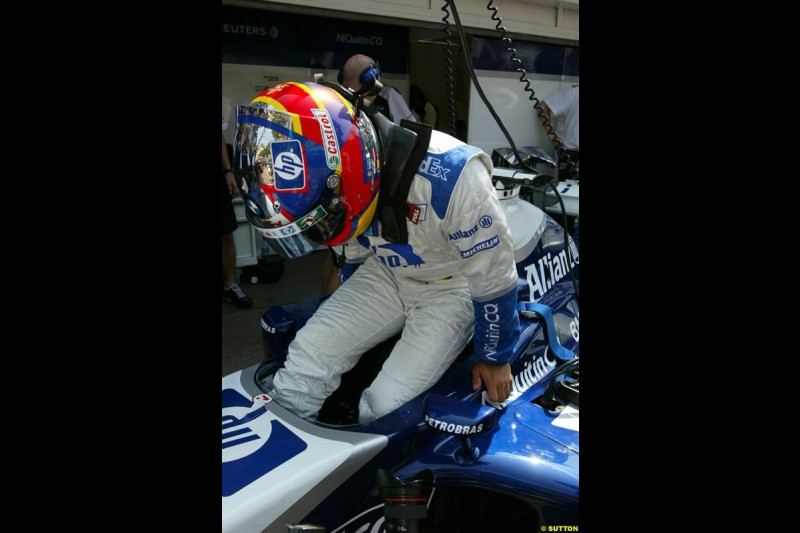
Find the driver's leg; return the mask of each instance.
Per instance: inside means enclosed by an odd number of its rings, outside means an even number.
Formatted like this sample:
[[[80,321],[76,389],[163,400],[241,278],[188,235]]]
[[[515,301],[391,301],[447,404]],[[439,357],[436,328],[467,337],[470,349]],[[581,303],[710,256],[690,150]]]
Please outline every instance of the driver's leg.
[[[462,276],[454,276],[450,279],[428,283],[399,279],[400,288],[406,307],[407,319],[402,335],[377,377],[363,393],[359,403],[359,423],[366,423],[386,414],[425,391],[437,382],[461,352],[473,334],[473,308],[466,279]]]
[[[325,401],[340,385],[342,374],[353,368],[364,353],[381,342],[400,332],[405,322],[405,316],[394,276],[374,256],[370,256],[342,286],[338,288],[299,331],[289,346],[285,367],[275,374],[271,394],[280,404],[305,417],[315,417]]]

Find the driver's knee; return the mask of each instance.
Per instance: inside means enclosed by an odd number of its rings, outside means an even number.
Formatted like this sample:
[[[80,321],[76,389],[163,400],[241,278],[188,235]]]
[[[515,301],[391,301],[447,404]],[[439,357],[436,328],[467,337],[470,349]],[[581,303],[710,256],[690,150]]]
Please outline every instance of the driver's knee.
[[[386,386],[385,379],[383,384],[379,384],[381,375],[379,373],[379,377],[367,388],[362,392],[359,403],[359,423],[366,424],[393,411],[410,398],[406,398],[401,390],[392,390],[392,387]]]
[[[362,395],[359,401],[358,412],[358,420],[359,424],[367,424],[373,421],[378,418],[378,417],[370,405],[368,398],[369,398],[368,389],[363,391]]]

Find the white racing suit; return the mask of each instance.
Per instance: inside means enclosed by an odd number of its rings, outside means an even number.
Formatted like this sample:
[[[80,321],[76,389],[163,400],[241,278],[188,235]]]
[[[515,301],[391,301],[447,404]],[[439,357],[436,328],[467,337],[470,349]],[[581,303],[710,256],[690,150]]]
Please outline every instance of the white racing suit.
[[[377,216],[367,231],[338,250],[347,256],[343,271],[346,282],[316,311],[289,346],[286,364],[274,377],[272,394],[279,402],[294,409],[300,416],[315,417],[325,400],[339,386],[342,374],[355,366],[363,352],[402,331],[401,336],[377,377],[363,392],[359,404],[359,422],[366,423],[388,413],[432,387],[473,337],[475,353],[479,359],[491,364],[507,363],[519,332],[519,321],[516,309],[517,281],[511,234],[491,180],[492,163],[484,152],[434,129],[429,148],[413,179],[407,201],[416,207],[407,221],[408,244],[389,243],[381,237]]]

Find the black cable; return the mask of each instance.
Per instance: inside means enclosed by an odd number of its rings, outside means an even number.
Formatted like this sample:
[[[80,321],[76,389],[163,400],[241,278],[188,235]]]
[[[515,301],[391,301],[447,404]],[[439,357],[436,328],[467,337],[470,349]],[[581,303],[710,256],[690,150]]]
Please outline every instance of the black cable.
[[[574,176],[575,172],[575,166],[570,157],[566,152],[566,147],[563,141],[558,135],[553,125],[549,120],[550,117],[546,114],[541,106],[540,100],[535,96],[535,92],[530,85],[530,81],[526,78],[527,72],[521,67],[522,63],[520,59],[516,57],[516,51],[512,46],[512,40],[507,35],[507,29],[502,25],[502,19],[499,17],[497,8],[493,4],[495,0],[489,0],[486,9],[492,11],[491,19],[496,22],[495,29],[501,33],[501,38],[507,45],[506,51],[511,52],[511,61],[516,67],[515,69],[520,75],[519,81],[525,83],[524,90],[529,93],[529,100],[534,102],[533,108],[537,113],[537,118],[544,118],[543,125],[549,140],[550,133],[554,136],[553,143],[559,158],[558,162],[559,166],[563,160],[567,166],[567,171],[570,178]],[[519,158],[519,154],[515,151],[515,155]]]
[[[533,187],[540,190],[545,196],[546,185],[550,185],[559,203],[564,222],[564,248],[568,259],[566,267],[569,272],[576,298],[579,299],[579,292],[577,282],[571,264],[574,258],[569,245],[568,223],[566,217],[566,210],[559,192],[552,184],[549,176],[543,175],[531,167],[522,159],[512,138],[483,91],[472,66],[472,62],[468,54],[468,49],[463,28],[457,9],[453,0],[445,0],[446,5],[441,9],[447,12],[446,6],[451,8],[454,21],[456,25],[464,57],[472,80],[479,95],[497,124],[503,133],[517,159],[518,163],[527,170],[541,178],[533,180]],[[492,5],[493,1],[491,0],[487,9],[493,10],[492,19],[496,21],[498,29],[502,28],[504,39],[510,43],[510,39],[505,36],[505,28],[500,27],[501,21],[500,17],[495,18],[497,11]],[[521,63],[512,47],[508,49],[513,51],[511,60]],[[517,71],[521,70],[524,81],[529,85],[528,79],[524,79],[525,70],[519,67]],[[533,91],[529,90],[531,94],[529,99],[534,98]],[[445,16],[444,23],[448,23]],[[544,198],[542,211],[544,211]]]
[[[520,157],[515,144],[509,133],[483,91],[472,66],[472,62],[467,54],[468,49],[465,38],[462,24],[453,0],[446,0],[452,10],[453,17],[457,27],[461,44],[470,75],[477,91],[485,105],[505,136],[518,160],[525,168],[533,173],[537,174],[539,173],[527,165]]]
[[[446,35],[446,39],[447,47],[445,60],[447,64],[446,79],[448,110],[448,121],[450,128],[450,134],[456,138],[456,118],[455,95],[455,82],[454,69],[452,57],[452,46],[449,19],[450,14],[448,8],[448,2],[445,0],[441,8],[445,14],[442,19],[444,26],[443,30]]]
[[[534,109],[537,113],[537,117],[544,117],[544,123],[546,135],[554,134],[553,143],[558,154],[558,164],[559,168],[563,158],[567,166],[567,171],[570,176],[574,175],[574,165],[566,151],[563,141],[558,135],[553,126],[549,121],[549,116],[544,112],[539,99],[535,96],[535,92],[530,86],[530,81],[526,78],[527,73],[523,68],[509,37],[496,8],[493,4],[493,0],[489,0],[486,8],[492,12],[491,19],[496,22],[495,29],[501,33],[501,38],[507,45],[506,51],[511,52],[511,62],[516,66],[516,70],[520,75],[519,81],[525,83],[524,90],[529,93],[529,100],[534,101]],[[552,188],[561,209],[562,223],[564,230],[564,247],[568,258],[567,265],[577,298],[579,298],[578,286],[571,267],[573,258],[569,244],[569,223],[563,201],[560,194],[554,185],[548,180],[544,185],[545,190],[548,185]],[[501,125],[502,130],[511,144],[512,150],[517,160],[525,168],[537,173],[523,161],[505,128]],[[486,101],[482,91],[478,85],[478,90],[498,123],[500,125],[500,120]],[[546,195],[543,189],[542,194],[542,210],[545,210]],[[469,64],[474,83],[478,84],[470,63]],[[460,23],[454,7],[454,16],[460,29]]]

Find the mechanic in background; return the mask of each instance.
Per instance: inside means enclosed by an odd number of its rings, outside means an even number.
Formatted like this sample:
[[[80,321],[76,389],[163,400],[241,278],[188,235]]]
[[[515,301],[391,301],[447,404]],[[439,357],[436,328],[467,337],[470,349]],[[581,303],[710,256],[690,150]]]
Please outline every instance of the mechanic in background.
[[[338,80],[340,84],[354,91],[359,90],[364,84],[373,79],[380,80],[381,72],[378,62],[363,54],[355,54],[348,59],[338,74]],[[370,100],[373,106],[397,125],[404,119],[416,122],[416,117],[398,90],[388,85],[384,85],[379,94]],[[335,250],[331,248],[332,261],[324,261],[321,270],[321,286],[322,294],[328,294],[334,291],[341,283],[338,265],[339,258]]]
[[[285,366],[276,372],[269,395],[301,416],[315,418],[326,399],[339,387],[342,374],[353,368],[365,352],[402,331],[401,336],[376,378],[361,394],[358,421],[365,424],[388,413],[433,386],[472,339],[474,348],[471,384],[476,392],[483,385],[489,402],[505,402],[513,388],[509,361],[518,336],[517,277],[510,231],[491,179],[492,161],[483,151],[421,124],[416,138],[375,111],[355,110],[352,92],[319,84],[286,82],[260,93],[248,107],[250,114],[240,115],[236,137],[237,175],[243,177],[249,221],[277,253],[288,258],[304,255],[325,244],[343,251],[342,284],[318,309],[290,343]],[[407,165],[417,171],[410,174],[410,191],[405,199],[389,197]],[[265,162],[273,162],[274,176],[264,182],[258,173]],[[415,143],[426,148],[409,161]],[[397,138],[412,138],[411,144],[400,149]],[[407,239],[396,237],[405,230]]]
[[[354,91],[359,90],[364,84],[373,79],[380,80],[381,76],[380,67],[376,61],[363,54],[356,54],[347,60],[339,74],[339,83]],[[372,104],[382,113],[397,125],[403,120],[417,121],[415,117],[402,95],[393,87],[384,84],[379,94],[372,100]]]
[[[563,142],[566,153],[574,164],[578,167],[579,159],[579,86],[574,86],[563,89],[541,102],[544,113],[549,116],[556,132]],[[559,160],[559,179],[563,180],[568,178],[565,168]],[[539,117],[550,141],[554,141],[554,136],[544,124],[544,117]]]
[[[234,172],[231,167],[224,135],[222,135],[222,252],[222,276],[223,280],[222,293],[222,298],[240,308],[251,308],[254,300],[244,293],[235,280],[236,268],[236,251],[234,233],[238,226],[232,200],[232,196],[238,191]],[[222,124],[224,129],[228,126],[223,114]]]

